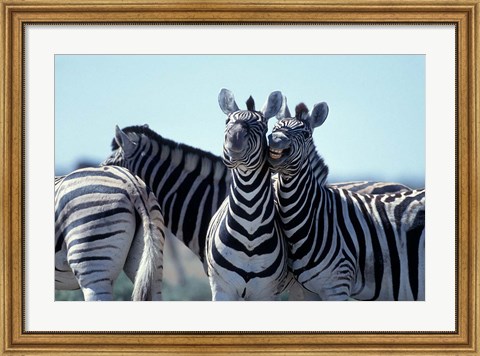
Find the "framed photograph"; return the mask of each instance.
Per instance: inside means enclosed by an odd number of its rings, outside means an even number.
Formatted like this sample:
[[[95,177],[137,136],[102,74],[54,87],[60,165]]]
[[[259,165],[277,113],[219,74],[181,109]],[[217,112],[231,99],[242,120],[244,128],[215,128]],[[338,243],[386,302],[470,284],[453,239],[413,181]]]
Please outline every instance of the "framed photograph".
[[[1,99],[2,215],[0,310],[2,330],[2,354],[70,353],[97,354],[153,353],[210,354],[309,354],[336,353],[381,354],[387,351],[412,354],[478,354],[478,207],[479,63],[478,0],[444,4],[418,0],[401,5],[387,5],[372,1],[265,1],[254,3],[163,1],[148,4],[131,0],[126,2],[18,1],[1,1],[3,82]],[[187,248],[167,238],[164,273],[164,301],[147,302],[117,302],[130,299],[131,285],[113,290],[116,301],[85,303],[82,295],[56,291],[52,252],[55,248],[54,207],[54,178],[84,166],[96,166],[111,157],[118,128],[141,125],[169,140],[222,156],[226,112],[217,99],[222,88],[231,89],[241,110],[250,94],[259,109],[272,91],[280,90],[292,113],[302,101],[311,111],[316,103],[327,102],[329,110],[325,124],[313,132],[313,142],[329,168],[328,185],[351,181],[399,182],[415,189],[425,188],[425,282],[414,289],[423,296],[415,301],[402,301],[396,293],[393,301],[342,301],[212,302],[209,284],[198,255],[204,248],[192,242]],[[268,135],[278,120],[270,118]],[[179,256],[181,264],[170,262]]]

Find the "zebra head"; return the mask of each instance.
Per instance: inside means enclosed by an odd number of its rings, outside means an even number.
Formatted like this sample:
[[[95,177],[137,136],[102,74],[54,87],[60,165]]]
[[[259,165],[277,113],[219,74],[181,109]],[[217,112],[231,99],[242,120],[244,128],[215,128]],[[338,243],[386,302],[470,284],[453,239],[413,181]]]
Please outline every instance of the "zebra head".
[[[146,135],[151,131],[147,124],[140,126],[133,126],[121,129],[117,126],[115,128],[115,136],[111,144],[112,150],[111,155],[100,165],[116,165],[125,167],[131,169],[136,156],[142,153],[146,148],[148,149],[150,145],[149,140]]]
[[[292,177],[297,174],[303,165],[308,159],[310,147],[313,143],[312,136],[314,128],[322,125],[328,116],[328,105],[324,102],[314,105],[311,115],[305,104],[302,103],[296,106],[295,117],[290,117],[287,107],[285,105],[285,113],[280,113],[277,117],[278,121],[273,128],[271,135],[268,136],[269,144],[269,155],[268,159],[272,169],[286,177]]]
[[[245,170],[255,169],[265,162],[267,145],[266,140],[266,133],[268,129],[268,119],[276,115],[282,107],[283,99],[281,92],[277,91],[273,92],[269,95],[268,100],[260,111],[255,111],[255,102],[251,96],[246,102],[247,110],[240,110],[236,103],[232,92],[226,89],[222,89],[219,95],[218,99],[220,107],[227,116],[225,131],[225,138],[223,148],[224,162],[228,168],[241,168]]]

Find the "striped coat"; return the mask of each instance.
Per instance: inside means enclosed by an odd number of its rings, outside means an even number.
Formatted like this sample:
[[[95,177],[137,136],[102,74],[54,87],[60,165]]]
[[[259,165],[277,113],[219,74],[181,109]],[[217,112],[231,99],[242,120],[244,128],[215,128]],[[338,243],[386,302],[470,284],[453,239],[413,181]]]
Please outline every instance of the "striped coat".
[[[85,300],[113,300],[113,284],[122,269],[134,283],[133,300],[161,300],[163,261],[164,227],[163,215],[156,199],[144,182],[124,168],[111,166],[80,169],[61,177],[55,178],[55,288],[61,290],[82,289]]]
[[[262,111],[255,111],[253,99],[247,100],[247,110],[239,110],[230,91],[223,89],[219,96],[220,107],[228,116],[225,132],[224,153],[224,162],[231,171],[233,176],[227,199],[212,219],[207,236],[207,245],[206,252],[209,278],[214,300],[273,300],[287,287],[288,278],[285,241],[280,231],[275,211],[271,175],[266,158],[267,147],[266,138],[268,119],[276,114],[281,107],[282,97],[280,92],[272,93]]]
[[[316,293],[324,300],[344,300],[348,298],[363,300],[425,300],[424,228],[425,210],[425,190],[408,190],[393,194],[359,194],[343,189],[328,187],[314,174],[308,155],[311,150],[313,128],[322,125],[328,113],[328,107],[323,103],[315,106],[311,116],[304,105],[298,105],[295,118],[285,118],[278,121],[269,137],[270,155],[269,160],[274,170],[279,173],[277,197],[282,228],[287,237],[290,254],[290,265],[298,281],[309,290]],[[324,177],[328,168],[323,164]]]

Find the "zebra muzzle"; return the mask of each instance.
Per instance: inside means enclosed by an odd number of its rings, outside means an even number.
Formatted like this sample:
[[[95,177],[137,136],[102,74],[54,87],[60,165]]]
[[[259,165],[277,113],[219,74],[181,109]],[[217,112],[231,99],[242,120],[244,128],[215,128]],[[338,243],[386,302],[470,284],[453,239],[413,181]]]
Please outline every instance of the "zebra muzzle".
[[[277,149],[269,148],[269,154],[270,158],[274,159],[275,160],[281,158],[284,150],[282,149]]]

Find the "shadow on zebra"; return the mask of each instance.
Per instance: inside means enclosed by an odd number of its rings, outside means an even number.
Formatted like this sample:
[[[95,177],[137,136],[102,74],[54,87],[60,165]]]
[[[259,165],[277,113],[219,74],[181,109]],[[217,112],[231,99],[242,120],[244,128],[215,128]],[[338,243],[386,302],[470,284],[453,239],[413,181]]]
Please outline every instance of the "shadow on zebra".
[[[126,168],[111,166],[80,169],[67,175],[55,178],[55,289],[60,290],[71,290],[81,288],[86,301],[104,300],[108,301],[113,299],[113,283],[123,269],[134,285],[132,300],[162,300],[163,250],[165,237],[163,215],[154,195],[141,179],[133,175]]]
[[[345,300],[349,298],[361,300],[425,300],[425,191],[408,189],[392,194],[363,194],[325,185],[328,169],[319,155],[313,162],[310,153],[315,150],[312,137],[313,129],[323,124],[329,114],[326,102],[315,105],[311,115],[304,103],[296,106],[295,117],[290,117],[289,113],[281,114],[269,137],[269,161],[274,171],[279,173],[276,190],[281,226],[289,245],[289,264],[297,280],[307,289],[319,295],[322,300]]]

